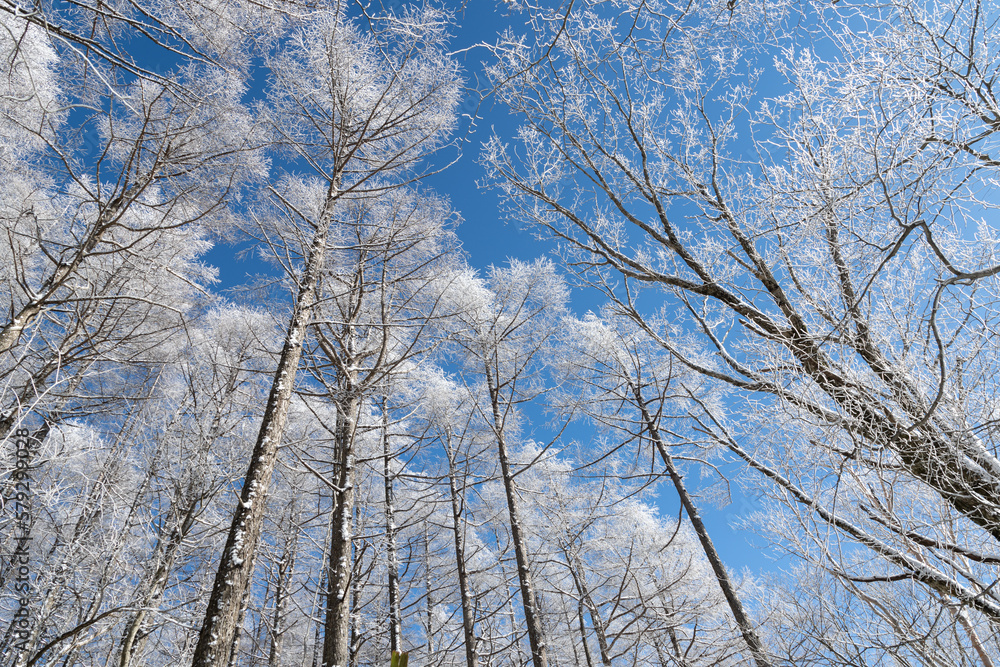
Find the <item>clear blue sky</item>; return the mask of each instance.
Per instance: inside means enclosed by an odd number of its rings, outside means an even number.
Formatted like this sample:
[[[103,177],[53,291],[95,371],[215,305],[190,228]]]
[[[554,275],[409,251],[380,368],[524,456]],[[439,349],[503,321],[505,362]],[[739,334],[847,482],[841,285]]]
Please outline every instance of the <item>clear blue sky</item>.
[[[468,92],[459,113],[479,116],[470,132],[469,119],[463,118],[460,131],[463,138],[462,153],[454,164],[424,181],[424,185],[449,198],[453,207],[464,220],[457,231],[470,264],[479,270],[493,264],[504,264],[510,257],[529,261],[550,251],[550,244],[536,240],[531,232],[501,218],[498,192],[477,186],[485,175],[485,169],[479,162],[480,145],[494,132],[503,137],[513,137],[519,122],[491,97],[480,103],[476,93]],[[733,504],[722,509],[706,502],[701,503],[702,514],[720,553],[732,571],[774,569],[774,563],[756,545],[762,544],[762,539],[754,534],[733,529],[732,524],[740,514],[759,509],[755,500],[744,495],[733,482]],[[495,40],[499,33],[516,18],[508,15],[501,2],[472,0],[458,18],[459,27],[455,32],[453,43],[470,88],[483,81],[482,63],[490,57],[486,49],[474,45]],[[247,274],[267,271],[267,267],[257,262],[234,260],[235,248],[221,244],[210,252],[207,260],[220,269],[220,289],[245,284]],[[597,309],[600,304],[597,294],[578,287],[572,293],[572,305],[579,316],[588,309]],[[680,502],[668,480],[662,486],[660,493],[660,508],[663,515],[676,517]],[[586,444],[592,436],[584,424],[568,430],[564,437]],[[698,475],[689,473],[689,485],[695,491],[699,485]],[[738,468],[732,465],[726,472],[736,475]],[[546,440],[544,433],[536,433],[538,440]]]

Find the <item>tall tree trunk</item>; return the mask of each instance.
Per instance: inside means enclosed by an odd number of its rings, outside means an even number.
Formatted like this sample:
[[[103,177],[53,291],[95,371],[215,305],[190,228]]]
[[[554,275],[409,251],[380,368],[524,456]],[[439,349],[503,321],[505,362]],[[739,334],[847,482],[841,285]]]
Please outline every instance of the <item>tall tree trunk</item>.
[[[501,412],[501,398],[500,393],[494,382],[492,371],[487,364],[486,377],[489,388],[494,429],[508,509],[509,518],[523,605],[525,621],[534,667],[548,667],[548,652],[528,556],[527,539],[523,532],[517,493],[514,483],[514,473],[510,465]]]
[[[571,553],[567,548],[566,555],[570,565],[571,571],[581,604],[586,606],[590,614],[593,628],[598,641],[602,664],[606,667],[610,667],[611,663],[609,646],[605,627],[597,606],[594,602],[585,578],[585,574],[582,563],[577,555]]]
[[[517,653],[517,660],[515,664],[519,666],[526,664],[524,655],[522,642],[518,639],[518,624],[515,612],[514,603],[514,599],[515,595],[510,593],[509,590],[504,590],[507,595],[507,613],[510,617],[511,631],[511,639],[510,643]],[[511,580],[503,563],[502,554],[498,554],[498,566],[500,571],[501,579],[504,583],[505,589]],[[499,530],[493,530],[494,536],[499,550],[500,540]]]
[[[246,592],[249,588],[255,556],[263,528],[267,494],[276,461],[278,447],[283,436],[306,331],[314,310],[318,280],[322,267],[335,199],[335,189],[331,183],[324,211],[310,247],[292,317],[264,412],[260,429],[221,558],[192,661],[192,667],[227,667]]]
[[[349,667],[351,659],[351,628],[350,621],[351,593],[354,568],[353,537],[353,524],[355,497],[355,457],[354,444],[361,399],[353,394],[353,384],[349,381],[347,385],[348,400],[338,404],[336,446],[338,460],[335,478],[333,525],[330,535],[331,542],[327,567],[328,590],[324,634],[322,667]]]
[[[327,565],[329,550],[333,540],[332,536],[337,498],[335,492],[331,496],[331,505],[326,535],[323,544],[323,551],[320,559],[321,567],[320,579],[316,588],[311,607],[310,618],[314,623],[311,667],[319,667],[322,653],[323,637],[323,631],[325,618],[321,619],[320,609],[326,606],[326,593],[329,587],[329,569]],[[317,516],[322,516],[322,506],[323,496],[322,491],[318,494],[317,505]],[[305,667],[308,656],[304,645],[302,667]]]
[[[450,440],[451,434],[445,433],[444,443],[448,464],[448,476],[452,513],[457,571],[463,618],[463,626],[467,667],[478,667],[477,646],[475,634],[475,619],[465,553],[463,497],[459,495],[457,472],[457,451],[453,450]]]
[[[578,605],[577,612],[581,641],[584,651],[587,664],[587,667],[593,667],[593,663],[590,649],[587,641],[587,637],[584,614],[584,604],[581,596],[578,600]]]
[[[429,535],[426,522],[424,524],[424,566],[425,588],[425,600],[427,661],[430,662],[430,658],[433,654],[434,650],[433,638],[434,634],[433,614],[434,602],[432,591],[433,584],[431,574],[430,557],[429,548],[430,544]]]
[[[393,478],[391,468],[391,455],[389,437],[389,420],[386,397],[381,398],[382,423],[383,466],[384,478],[386,549],[389,611],[388,616],[390,643],[390,651],[401,651],[400,587],[399,582],[396,537],[396,527],[394,517]]]
[[[124,632],[119,660],[119,667],[128,667],[134,655],[141,654],[147,633],[140,633],[151,608],[158,604],[165,590],[181,545],[193,525],[197,510],[202,498],[192,493],[192,485],[189,484],[187,491],[178,493],[171,505],[176,518],[169,522],[174,524],[169,533],[157,548],[156,563],[148,589],[142,598],[140,608],[128,623]]]
[[[285,630],[283,626],[287,603],[290,597],[291,581],[294,570],[297,542],[296,526],[298,522],[294,499],[289,510],[289,523],[282,555],[278,563],[275,596],[275,606],[272,621],[271,638],[268,656],[268,667],[281,667],[281,662],[283,638]]]
[[[675,655],[674,660],[679,667],[688,667],[688,664],[680,645],[675,628],[671,625],[668,629],[668,634],[670,638],[672,647]],[[658,645],[658,651],[660,650]]]
[[[366,638],[360,628],[360,618],[358,613],[351,613],[350,618],[350,658],[349,667],[358,667],[360,651]],[[355,547],[354,569],[351,581],[351,610],[357,610],[361,608],[362,581],[361,577],[362,573],[364,549],[359,553]],[[357,521],[356,507],[354,520]]]
[[[687,514],[707,558],[744,639],[758,667],[771,667],[766,651],[757,635],[752,623],[747,615],[718,553],[701,518],[697,508],[687,490],[682,477],[676,468],[648,408],[639,386],[629,382],[629,388],[635,398],[643,420],[645,429],[658,451],[679,496],[682,506]]]

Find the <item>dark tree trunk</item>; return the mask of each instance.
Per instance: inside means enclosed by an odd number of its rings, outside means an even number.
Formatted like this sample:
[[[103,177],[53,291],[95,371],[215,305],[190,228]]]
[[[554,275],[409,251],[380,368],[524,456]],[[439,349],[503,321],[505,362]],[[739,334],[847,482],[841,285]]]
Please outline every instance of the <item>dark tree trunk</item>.
[[[388,619],[390,642],[390,651],[401,651],[400,587],[399,583],[393,491],[393,478],[391,470],[391,455],[389,437],[389,419],[387,411],[387,402],[384,396],[381,402],[382,422],[383,466],[385,502],[385,520],[388,597],[389,606]]]
[[[464,639],[467,667],[477,667],[478,663],[475,629],[475,618],[466,560],[463,516],[464,512],[463,499],[460,495],[457,474],[457,452],[453,450],[450,441],[450,434],[446,434],[444,444],[448,461],[448,475],[453,524],[457,572],[462,607]]]
[[[338,462],[334,486],[335,503],[327,572],[328,586],[323,648],[322,667],[349,667],[351,660],[351,595],[354,567],[353,536],[353,524],[355,497],[355,457],[354,444],[361,398],[354,396],[338,405],[336,444]],[[349,394],[353,386],[348,386]]]
[[[221,558],[192,661],[192,667],[224,667],[228,665],[246,593],[249,589],[254,561],[263,526],[267,495],[277,457],[278,447],[283,436],[296,375],[306,333],[315,306],[317,285],[325,254],[327,233],[332,223],[333,189],[331,185],[321,223],[314,236],[308,255],[292,317],[264,413],[261,426]]]
[[[501,412],[501,396],[495,384],[491,370],[487,366],[486,377],[490,393],[493,423],[506,498],[509,518],[524,612],[526,628],[532,655],[533,667],[548,667],[548,654],[537,597],[528,556],[527,539],[523,532],[518,496],[514,483],[514,472],[510,465]]]
[[[743,637],[758,667],[771,667],[766,651],[757,635],[752,623],[746,613],[726,570],[725,566],[715,547],[695,505],[661,437],[655,422],[649,412],[640,387],[630,383],[630,387],[642,416],[645,429],[658,451],[679,496],[682,505],[695,531]]]

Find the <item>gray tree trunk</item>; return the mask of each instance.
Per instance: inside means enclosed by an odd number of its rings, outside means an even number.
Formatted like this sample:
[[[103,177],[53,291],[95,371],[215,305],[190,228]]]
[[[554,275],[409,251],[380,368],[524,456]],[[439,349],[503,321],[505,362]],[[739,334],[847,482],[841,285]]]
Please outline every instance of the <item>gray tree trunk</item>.
[[[389,606],[388,618],[390,641],[390,651],[402,651],[401,642],[400,589],[398,570],[398,560],[396,540],[396,528],[394,515],[393,478],[391,470],[391,455],[389,437],[389,419],[387,411],[387,402],[384,396],[381,401],[382,419],[383,468],[384,478],[387,576]]]
[[[292,317],[263,416],[262,423],[222,555],[192,661],[192,667],[224,667],[228,665],[246,593],[249,589],[254,561],[263,527],[267,495],[277,457],[278,447],[283,436],[306,331],[314,310],[318,280],[323,264],[328,230],[331,226],[334,191],[331,185],[324,211],[310,247]]]
[[[585,605],[590,614],[593,628],[598,641],[602,664],[606,667],[611,666],[610,650],[605,627],[597,606],[594,602],[585,578],[583,565],[577,555],[569,553],[567,549],[567,557],[570,561],[571,571],[578,593],[581,605]]]
[[[548,667],[548,653],[528,556],[527,539],[523,532],[517,493],[514,484],[514,473],[510,465],[501,412],[501,398],[490,369],[487,365],[486,377],[489,388],[494,429],[508,509],[509,518],[524,612],[525,623],[532,655],[533,667]]]
[[[433,586],[431,577],[430,556],[429,548],[430,546],[430,541],[426,523],[424,523],[424,563],[425,597],[426,635],[426,643],[427,659],[429,663],[434,652],[433,636],[434,636],[433,614],[434,602],[432,591]]]
[[[328,585],[323,647],[322,667],[349,667],[351,660],[351,593],[354,568],[353,537],[353,522],[355,498],[355,458],[354,443],[360,406],[360,397],[354,396],[338,405],[336,442],[337,460],[334,488],[335,504],[327,573]],[[348,382],[347,392],[351,392],[352,388]]]
[[[272,622],[271,639],[268,657],[268,667],[281,667],[282,659],[283,638],[285,633],[284,622],[288,600],[290,597],[291,581],[294,570],[296,550],[296,525],[298,515],[293,504],[289,511],[289,525],[281,558],[278,564],[275,598],[275,606]]]
[[[453,450],[450,441],[450,433],[446,433],[444,445],[448,462],[449,489],[451,502],[457,571],[463,618],[463,626],[467,667],[478,667],[477,645],[475,633],[475,619],[466,561],[463,513],[463,500],[459,493],[457,474],[457,452]]]
[[[720,587],[746,643],[758,667],[771,667],[767,654],[749,618],[746,613],[726,570],[695,505],[660,435],[655,422],[647,409],[647,405],[639,386],[630,382],[630,389],[634,396],[642,417],[645,428],[658,451],[679,496],[683,507],[689,518],[705,554],[718,580]]]

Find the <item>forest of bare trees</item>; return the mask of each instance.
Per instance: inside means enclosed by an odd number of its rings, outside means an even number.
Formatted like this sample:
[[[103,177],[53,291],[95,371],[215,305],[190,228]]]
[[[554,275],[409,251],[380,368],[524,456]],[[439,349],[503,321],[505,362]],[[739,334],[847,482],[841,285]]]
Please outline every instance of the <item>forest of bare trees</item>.
[[[981,0],[537,0],[494,2],[487,27],[470,4],[438,0],[0,2],[0,667],[382,667],[401,654],[415,667],[1000,666],[1000,4]],[[534,238],[513,256],[480,257],[464,248],[494,244],[519,230]]]

